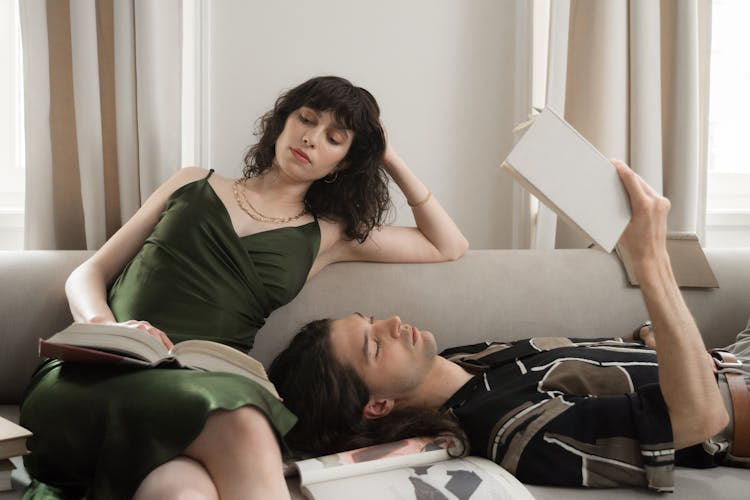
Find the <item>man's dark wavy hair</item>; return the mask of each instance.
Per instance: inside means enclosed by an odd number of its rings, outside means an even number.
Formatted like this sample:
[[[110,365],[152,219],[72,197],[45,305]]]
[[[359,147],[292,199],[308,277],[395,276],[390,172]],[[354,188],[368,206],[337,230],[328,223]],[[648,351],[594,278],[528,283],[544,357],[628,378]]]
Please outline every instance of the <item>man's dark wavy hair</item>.
[[[307,106],[318,111],[330,111],[338,124],[354,133],[353,141],[341,165],[335,182],[327,183],[320,179],[313,183],[306,194],[305,203],[306,209],[317,216],[343,222],[345,226],[344,232],[348,238],[363,242],[374,228],[382,225],[390,204],[387,176],[383,168],[383,160],[386,144],[385,133],[379,121],[380,110],[375,98],[365,89],[353,85],[346,79],[333,76],[325,76],[311,79],[281,95],[277,100],[273,108],[260,118],[255,135],[260,137],[258,143],[252,146],[245,156],[243,174],[246,178],[260,175],[272,166],[275,156],[275,144],[285,125],[288,116],[300,107]]]
[[[404,408],[395,410],[386,416],[378,419],[368,419],[363,416],[363,410],[371,396],[365,384],[352,367],[341,364],[335,358],[330,340],[330,319],[322,319],[306,324],[292,340],[289,346],[276,357],[270,367],[268,374],[286,405],[298,418],[298,422],[285,437],[285,441],[294,452],[303,456],[328,454],[418,436],[452,435],[460,440],[464,450],[468,450],[467,437],[456,421],[448,415],[435,409],[417,408]]]

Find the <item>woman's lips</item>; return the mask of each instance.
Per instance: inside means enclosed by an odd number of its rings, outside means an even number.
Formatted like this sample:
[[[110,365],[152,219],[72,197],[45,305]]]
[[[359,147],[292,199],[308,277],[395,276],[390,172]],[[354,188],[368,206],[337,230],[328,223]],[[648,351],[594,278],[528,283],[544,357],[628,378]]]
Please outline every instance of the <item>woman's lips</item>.
[[[309,157],[302,151],[298,149],[294,148],[290,148],[292,153],[294,157],[301,161],[309,164],[311,163]]]
[[[417,341],[418,335],[418,330],[414,327],[412,327],[412,345],[415,345]]]

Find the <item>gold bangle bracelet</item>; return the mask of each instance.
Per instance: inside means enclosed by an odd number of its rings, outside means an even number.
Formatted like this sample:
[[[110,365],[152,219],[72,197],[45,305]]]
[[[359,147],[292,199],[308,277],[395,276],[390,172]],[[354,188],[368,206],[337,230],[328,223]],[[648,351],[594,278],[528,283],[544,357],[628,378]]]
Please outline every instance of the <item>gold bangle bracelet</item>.
[[[413,204],[408,202],[408,199],[407,201],[408,205],[412,208],[417,208],[423,205],[428,202],[432,195],[432,191],[428,189],[428,193],[424,199],[418,202]]]

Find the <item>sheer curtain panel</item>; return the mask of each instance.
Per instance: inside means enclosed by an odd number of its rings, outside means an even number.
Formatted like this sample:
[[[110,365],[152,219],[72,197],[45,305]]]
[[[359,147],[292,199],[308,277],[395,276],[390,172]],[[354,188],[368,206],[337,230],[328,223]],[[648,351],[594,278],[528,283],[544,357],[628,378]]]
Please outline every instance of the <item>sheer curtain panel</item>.
[[[672,204],[669,220],[669,230],[695,232],[702,237],[705,224],[705,184],[707,164],[707,116],[711,2],[707,0],[552,0],[550,12],[550,65],[547,77],[547,104],[556,107],[575,128],[607,156],[624,160],[650,184],[670,199]],[[536,223],[536,243],[553,240],[557,248],[586,247],[589,243],[574,229],[559,221],[555,224],[545,224],[543,219]],[[550,66],[565,60],[564,70]],[[566,32],[566,37],[553,36]]]
[[[27,167],[25,221],[25,248],[30,249],[97,249],[132,215],[151,192],[180,166],[181,1],[177,0],[144,1],[132,0],[27,0],[20,3],[24,59],[25,125]]]

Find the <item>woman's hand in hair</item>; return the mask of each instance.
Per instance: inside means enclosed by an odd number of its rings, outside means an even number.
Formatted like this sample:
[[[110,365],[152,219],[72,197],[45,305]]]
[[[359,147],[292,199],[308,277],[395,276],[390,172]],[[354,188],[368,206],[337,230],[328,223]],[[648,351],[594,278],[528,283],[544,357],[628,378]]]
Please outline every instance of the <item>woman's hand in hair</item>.
[[[410,204],[414,204],[426,198],[430,192],[428,188],[417,178],[403,158],[396,151],[386,133],[386,146],[383,158],[383,165],[385,170],[399,187]]]
[[[393,178],[395,174],[394,170],[398,169],[399,166],[406,166],[403,160],[396,151],[388,137],[387,130],[386,133],[386,146],[385,151],[383,157],[383,162],[384,168],[389,175]]]

